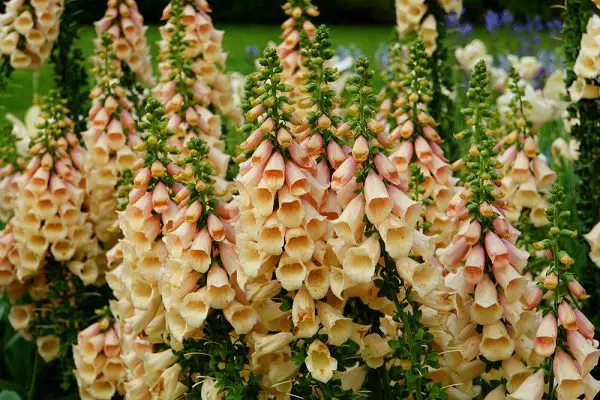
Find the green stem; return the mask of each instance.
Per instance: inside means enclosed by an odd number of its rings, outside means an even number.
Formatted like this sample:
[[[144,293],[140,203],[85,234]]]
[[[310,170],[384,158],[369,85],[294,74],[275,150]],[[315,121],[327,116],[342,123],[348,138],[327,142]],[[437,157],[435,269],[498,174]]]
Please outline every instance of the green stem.
[[[30,386],[27,397],[28,400],[34,400],[36,384],[37,374],[39,359],[40,358],[36,348],[35,353],[34,364]]]
[[[381,380],[382,385],[383,395],[384,395],[383,400],[392,400],[392,397],[390,388],[390,384],[388,374],[385,364],[379,368],[379,372]]]

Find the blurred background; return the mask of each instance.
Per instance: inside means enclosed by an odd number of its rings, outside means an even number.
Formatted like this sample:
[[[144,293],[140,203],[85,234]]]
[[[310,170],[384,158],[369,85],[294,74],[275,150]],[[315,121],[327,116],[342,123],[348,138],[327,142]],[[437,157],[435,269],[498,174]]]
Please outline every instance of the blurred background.
[[[315,1],[321,11],[320,21],[324,23],[339,24],[368,25],[393,24],[395,20],[394,7],[394,0],[349,0],[335,1]],[[214,11],[213,18],[221,23],[234,24],[277,24],[281,22],[282,16],[280,10],[281,0],[220,0],[211,2]],[[560,13],[553,5],[562,4],[559,0],[463,0],[466,12],[463,18],[474,24],[484,24],[485,10],[510,10],[517,20],[524,23],[533,16],[541,16],[545,21],[554,17]],[[158,23],[162,10],[169,0],[140,0],[139,5],[148,23]],[[104,11],[106,0],[86,0],[86,11],[84,18],[90,23],[100,18]]]

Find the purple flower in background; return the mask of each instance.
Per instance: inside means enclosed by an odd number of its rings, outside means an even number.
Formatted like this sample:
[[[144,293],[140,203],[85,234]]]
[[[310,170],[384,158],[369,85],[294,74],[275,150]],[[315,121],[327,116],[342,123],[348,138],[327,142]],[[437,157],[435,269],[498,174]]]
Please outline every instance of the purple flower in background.
[[[502,54],[497,57],[499,67],[503,70],[508,72],[511,66],[511,64],[506,55]]]
[[[460,17],[458,16],[454,13],[449,13],[446,19],[446,24],[449,29],[454,29],[459,28],[460,22]]]
[[[486,29],[490,32],[497,30],[500,26],[500,18],[499,14],[491,10],[488,10],[485,14],[484,19],[485,17],[485,23]]]
[[[535,16],[535,17],[528,19],[527,26],[527,31],[531,32],[532,31],[540,31],[544,29],[544,25],[542,20],[540,16]]]
[[[467,23],[460,26],[459,29],[460,34],[464,37],[464,36],[468,36],[472,33],[473,29],[472,25],[469,23]]]
[[[379,60],[380,64],[382,70],[390,70],[389,59],[389,50],[388,46],[382,43],[381,43],[375,53],[375,57]]]
[[[503,10],[500,16],[500,20],[502,25],[505,26],[511,26],[514,21],[514,17],[512,13],[508,10]]]
[[[525,31],[525,26],[523,24],[519,23],[515,23],[513,26],[513,31],[517,33],[520,33]]]
[[[556,36],[561,32],[563,24],[560,20],[551,20],[546,23],[546,25],[551,34],[551,35]]]
[[[336,48],[336,54],[340,59],[344,59],[350,56],[352,56],[352,52],[351,51],[348,47],[341,45]]]
[[[245,50],[246,54],[247,54],[254,59],[258,56],[259,52],[259,50],[256,46],[252,45],[247,45],[246,47],[245,45]]]

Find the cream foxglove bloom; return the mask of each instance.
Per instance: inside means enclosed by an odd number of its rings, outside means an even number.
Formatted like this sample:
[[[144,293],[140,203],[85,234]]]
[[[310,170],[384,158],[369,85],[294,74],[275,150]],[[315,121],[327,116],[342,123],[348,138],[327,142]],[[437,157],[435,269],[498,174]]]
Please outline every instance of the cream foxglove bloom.
[[[18,144],[19,153],[24,156],[26,155],[28,150],[31,139],[33,137],[38,133],[38,125],[44,121],[40,116],[41,112],[41,108],[37,105],[33,105],[26,111],[24,120],[21,120],[13,114],[8,114],[4,117],[13,124],[13,132],[21,139]]]
[[[475,39],[464,47],[460,47],[455,50],[455,56],[459,64],[463,70],[468,71],[472,70],[479,60],[483,59],[489,67],[493,62],[493,57],[488,54],[485,44],[480,39]]]
[[[337,368],[338,363],[336,359],[331,356],[327,345],[318,340],[314,340],[311,344],[308,349],[305,361],[308,370],[313,378],[321,382],[326,383],[333,377],[333,373]]]

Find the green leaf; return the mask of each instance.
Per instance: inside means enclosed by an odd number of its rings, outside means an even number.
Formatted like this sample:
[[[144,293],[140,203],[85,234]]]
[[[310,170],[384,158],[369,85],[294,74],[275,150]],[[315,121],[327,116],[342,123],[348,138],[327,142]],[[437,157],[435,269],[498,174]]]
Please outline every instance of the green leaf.
[[[4,391],[0,392],[0,400],[21,400],[21,396],[16,392],[8,390],[2,390]],[[4,382],[2,381],[0,381],[0,382]]]

